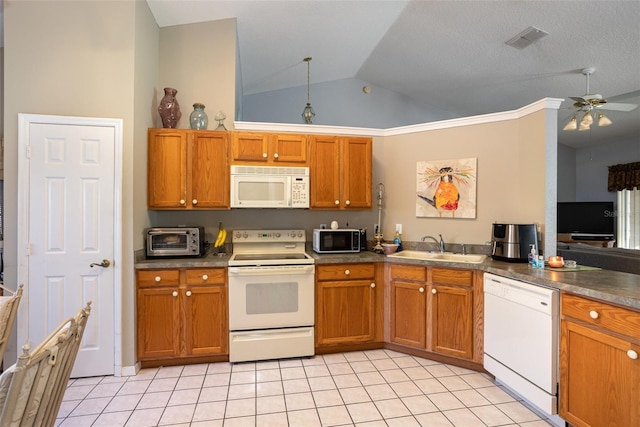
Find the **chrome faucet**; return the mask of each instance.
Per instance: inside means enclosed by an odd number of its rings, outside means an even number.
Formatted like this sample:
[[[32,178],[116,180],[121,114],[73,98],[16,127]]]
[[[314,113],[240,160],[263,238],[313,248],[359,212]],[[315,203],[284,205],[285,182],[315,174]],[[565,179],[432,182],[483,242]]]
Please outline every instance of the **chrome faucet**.
[[[445,243],[443,239],[441,234],[439,234],[440,240],[439,240],[432,236],[428,235],[422,237],[421,239],[423,242],[427,239],[432,239],[435,243],[439,245],[440,252],[443,253],[445,252]]]

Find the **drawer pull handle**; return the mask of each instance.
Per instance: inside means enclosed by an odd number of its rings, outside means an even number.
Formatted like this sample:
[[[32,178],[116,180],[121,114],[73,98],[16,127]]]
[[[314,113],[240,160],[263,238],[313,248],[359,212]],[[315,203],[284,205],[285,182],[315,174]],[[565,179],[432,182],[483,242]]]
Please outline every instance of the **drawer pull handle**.
[[[375,288],[376,286],[376,284],[375,283],[371,283],[370,286],[371,288]]]
[[[627,354],[630,359],[637,360],[638,358],[638,353],[636,351],[632,350],[628,350]]]
[[[197,205],[198,202],[197,199],[193,199],[192,202],[193,205]]]
[[[191,291],[187,291],[186,294],[187,297],[189,297],[193,294],[192,293]]]
[[[178,292],[177,291],[173,291],[172,294],[172,296],[176,297],[178,296]]]
[[[203,282],[204,281],[207,281],[208,279],[208,275],[204,274],[202,277]]]
[[[435,288],[431,290],[432,294],[436,294],[437,292],[437,291]]]
[[[279,158],[279,154],[278,153],[274,153],[274,159],[278,159]]]
[[[425,289],[424,291],[424,287],[420,287],[419,290],[420,293],[424,293]]]
[[[154,278],[155,282],[159,282],[161,281],[161,277],[159,276],[157,276]]]
[[[334,204],[337,205],[339,205],[340,201],[339,203],[339,200],[335,200]]]
[[[182,199],[179,201],[180,205],[185,205],[186,203],[187,202],[183,199]]]
[[[262,157],[266,159],[268,157],[267,153],[263,153],[262,156]]]
[[[350,200],[346,200],[345,204],[348,206],[350,205]]]
[[[350,275],[350,270],[346,269],[348,270],[345,270],[344,274],[346,275]]]
[[[599,315],[597,311],[593,310],[592,309],[589,314],[592,319],[598,319]]]

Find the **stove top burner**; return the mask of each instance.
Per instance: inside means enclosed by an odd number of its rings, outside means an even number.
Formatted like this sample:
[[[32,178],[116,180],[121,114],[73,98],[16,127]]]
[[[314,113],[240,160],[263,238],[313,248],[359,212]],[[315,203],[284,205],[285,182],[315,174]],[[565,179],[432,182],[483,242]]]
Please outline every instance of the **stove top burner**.
[[[306,236],[305,230],[289,229],[287,230],[236,230],[232,233],[233,253],[229,261],[229,266],[301,265],[314,264],[314,259],[305,252]]]

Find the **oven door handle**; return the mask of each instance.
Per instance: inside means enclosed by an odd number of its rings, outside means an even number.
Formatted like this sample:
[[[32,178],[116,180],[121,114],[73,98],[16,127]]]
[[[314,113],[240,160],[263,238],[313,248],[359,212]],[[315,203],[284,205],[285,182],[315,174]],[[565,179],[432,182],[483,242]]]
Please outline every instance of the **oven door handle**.
[[[275,267],[229,267],[228,270],[229,275],[240,276],[271,275],[294,274],[313,274],[315,269],[314,265],[305,265],[307,266]]]

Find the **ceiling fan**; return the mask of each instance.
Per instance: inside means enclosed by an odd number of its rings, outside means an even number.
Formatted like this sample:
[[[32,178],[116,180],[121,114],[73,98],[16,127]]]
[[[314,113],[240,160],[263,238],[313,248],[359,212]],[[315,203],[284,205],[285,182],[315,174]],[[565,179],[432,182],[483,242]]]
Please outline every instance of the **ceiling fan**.
[[[599,94],[590,94],[589,83],[590,76],[595,72],[595,68],[584,68],[581,72],[586,78],[586,94],[581,97],[569,97],[574,100],[573,107],[575,111],[573,116],[563,129],[567,131],[578,130],[589,130],[594,121],[594,116],[591,114],[597,110],[606,110],[630,112],[637,108],[637,104],[610,102]],[[596,117],[598,121],[598,126],[609,126],[613,122],[601,112],[597,112]],[[612,100],[634,96],[640,91],[634,92],[610,98]]]

